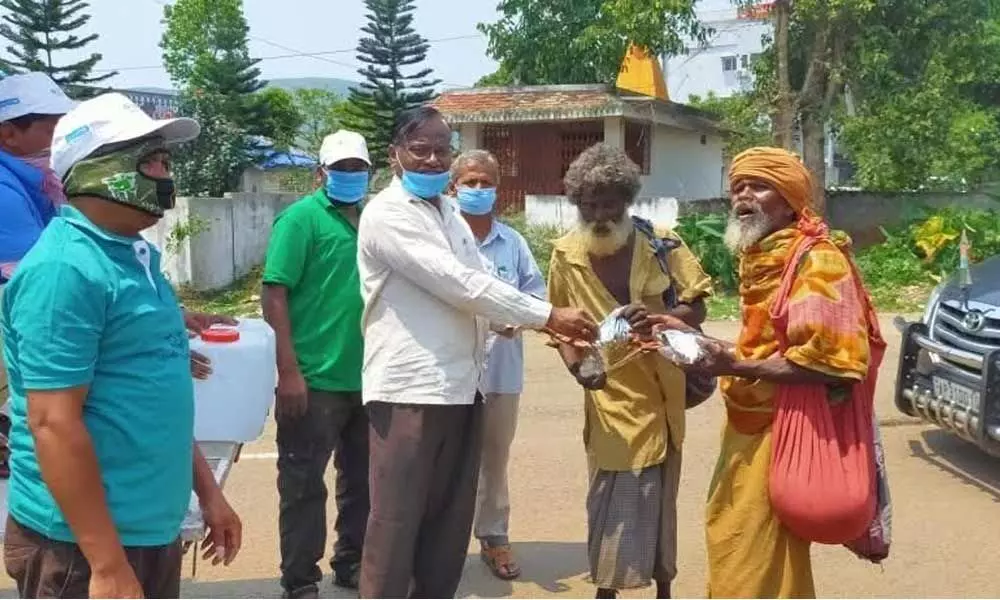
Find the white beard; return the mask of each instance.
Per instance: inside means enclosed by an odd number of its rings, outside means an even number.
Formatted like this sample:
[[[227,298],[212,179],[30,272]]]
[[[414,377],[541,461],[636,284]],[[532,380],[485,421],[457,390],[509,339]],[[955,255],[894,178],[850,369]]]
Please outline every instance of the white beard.
[[[724,237],[724,243],[734,255],[738,255],[743,253],[766,237],[774,228],[774,223],[766,214],[755,208],[756,212],[751,216],[740,220],[734,212],[730,213]]]
[[[577,225],[577,230],[584,239],[585,245],[590,254],[600,257],[613,255],[627,245],[634,228],[631,220],[626,212],[618,221],[598,223],[586,223],[580,220]],[[606,226],[608,231],[597,232],[594,228],[599,225]]]

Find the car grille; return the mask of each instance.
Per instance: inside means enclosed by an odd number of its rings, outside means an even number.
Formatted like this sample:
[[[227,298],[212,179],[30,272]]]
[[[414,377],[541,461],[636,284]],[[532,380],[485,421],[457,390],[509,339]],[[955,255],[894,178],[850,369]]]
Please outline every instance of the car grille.
[[[1000,347],[1000,318],[986,317],[982,328],[972,332],[965,324],[965,319],[969,311],[951,304],[941,303],[938,308],[934,317],[931,333],[932,338],[953,347],[983,356]],[[978,370],[949,361],[943,357],[944,361],[971,374],[979,375]]]

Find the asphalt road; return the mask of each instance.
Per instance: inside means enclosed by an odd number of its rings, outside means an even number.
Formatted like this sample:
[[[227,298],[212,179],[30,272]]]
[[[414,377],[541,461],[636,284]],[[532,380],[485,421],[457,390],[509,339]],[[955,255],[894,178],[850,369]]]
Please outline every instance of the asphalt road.
[[[897,413],[892,398],[899,338],[886,317],[882,325],[890,346],[882,368],[876,405],[883,431],[894,508],[892,556],[881,568],[861,561],[841,547],[816,547],[813,552],[818,591],[822,597],[996,597],[1000,592],[993,569],[992,553],[1000,548],[1000,520],[994,512],[1000,501],[1000,463],[960,440]],[[581,393],[562,368],[556,353],[528,334],[526,387],[510,470],[512,493],[512,536],[524,575],[514,584],[493,579],[474,553],[469,556],[460,595],[464,597],[592,597],[593,591],[586,581],[585,512],[586,469],[580,436],[582,428]],[[200,563],[196,576],[191,578],[191,557],[186,561],[183,594],[188,597],[279,597],[274,445],[274,427],[269,426],[262,440],[246,447],[226,486],[226,493],[244,520],[244,550],[231,568],[213,568]],[[717,397],[690,412],[679,504],[679,575],[673,588],[676,597],[704,597],[706,572],[703,533],[703,503],[716,456],[723,411]],[[735,323],[712,323],[707,326],[708,333],[730,340],[736,336]],[[320,592],[327,597],[354,597],[325,581]],[[12,581],[0,578],[0,597],[13,597]],[[652,589],[628,595],[652,598]]]

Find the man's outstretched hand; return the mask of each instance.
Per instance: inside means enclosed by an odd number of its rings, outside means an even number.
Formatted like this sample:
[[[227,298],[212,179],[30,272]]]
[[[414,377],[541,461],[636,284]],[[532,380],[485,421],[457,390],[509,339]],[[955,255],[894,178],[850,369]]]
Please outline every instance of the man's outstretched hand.
[[[586,312],[577,308],[553,307],[546,328],[559,336],[564,336],[569,339],[592,343],[598,336],[598,326]]]

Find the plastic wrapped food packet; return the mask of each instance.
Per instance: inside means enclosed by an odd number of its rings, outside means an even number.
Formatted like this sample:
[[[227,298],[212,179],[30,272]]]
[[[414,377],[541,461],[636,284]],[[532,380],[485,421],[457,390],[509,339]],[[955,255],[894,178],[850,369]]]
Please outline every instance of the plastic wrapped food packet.
[[[597,345],[602,346],[617,344],[629,341],[631,334],[631,327],[627,320],[621,316],[623,309],[622,307],[618,307],[611,312],[600,324]]]
[[[704,344],[705,337],[699,334],[671,329],[667,329],[657,333],[657,337],[661,344],[659,351],[664,358],[676,364],[689,365],[693,364],[704,355]]]
[[[579,371],[580,376],[587,378],[596,377],[607,372],[605,353],[617,350],[629,342],[631,338],[632,330],[627,320],[621,316],[624,307],[617,307],[599,324],[598,338],[593,347],[586,352],[580,364]]]

